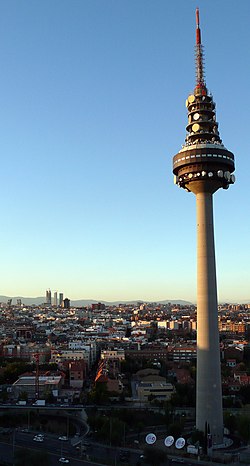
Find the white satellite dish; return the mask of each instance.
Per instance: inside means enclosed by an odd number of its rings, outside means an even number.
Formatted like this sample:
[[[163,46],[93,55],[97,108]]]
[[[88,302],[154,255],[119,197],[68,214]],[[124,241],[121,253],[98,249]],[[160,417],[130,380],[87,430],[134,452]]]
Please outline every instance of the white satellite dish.
[[[185,439],[181,437],[177,439],[175,443],[175,447],[178,449],[180,449],[184,447],[185,443]]]
[[[154,444],[156,440],[156,435],[154,433],[151,433],[147,434],[147,435],[145,439],[146,443],[150,445]]]
[[[164,443],[166,447],[170,447],[174,442],[174,437],[172,436],[167,436],[164,441]]]

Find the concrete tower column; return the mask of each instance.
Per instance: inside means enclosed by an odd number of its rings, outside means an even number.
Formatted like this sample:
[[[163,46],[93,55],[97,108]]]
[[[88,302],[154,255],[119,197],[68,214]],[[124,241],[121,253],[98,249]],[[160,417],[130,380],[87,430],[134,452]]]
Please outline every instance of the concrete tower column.
[[[213,205],[212,192],[200,192],[196,193],[197,213],[197,389],[196,412],[196,428],[204,432],[206,431],[206,424],[212,435],[213,439],[213,444],[220,444],[223,440],[223,421],[222,400],[221,379],[218,316],[216,273],[214,238],[213,215]]]

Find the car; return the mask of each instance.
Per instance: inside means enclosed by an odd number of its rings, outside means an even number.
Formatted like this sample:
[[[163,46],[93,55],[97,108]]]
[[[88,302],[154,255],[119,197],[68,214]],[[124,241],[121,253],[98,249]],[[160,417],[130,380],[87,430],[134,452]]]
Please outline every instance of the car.
[[[35,441],[39,442],[43,442],[45,440],[41,437],[36,436],[32,439]]]
[[[66,457],[61,457],[59,460],[60,463],[68,464],[70,462],[69,459],[65,458]]]
[[[44,435],[42,434],[36,434],[35,436],[36,438],[44,440]]]
[[[59,436],[58,439],[63,441],[67,441],[69,439],[65,436]]]

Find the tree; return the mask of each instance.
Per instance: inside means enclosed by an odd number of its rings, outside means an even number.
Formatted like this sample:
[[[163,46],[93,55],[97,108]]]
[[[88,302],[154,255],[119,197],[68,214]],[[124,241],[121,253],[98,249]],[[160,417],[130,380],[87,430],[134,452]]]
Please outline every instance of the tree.
[[[47,388],[48,389],[44,390],[43,395],[45,398],[46,402],[50,404],[51,402],[51,404],[55,402],[55,398],[53,394],[51,389]]]
[[[144,450],[144,454],[145,462],[146,462],[153,466],[160,466],[160,464],[166,461],[167,455],[165,451],[164,450],[151,446],[153,447],[146,447]]]
[[[170,435],[171,435],[175,438],[177,438],[181,436],[183,431],[183,424],[181,423],[177,423],[177,422],[169,425],[167,429],[169,434]]]
[[[171,405],[169,401],[166,401],[164,404],[165,413],[164,416],[164,420],[167,426],[168,425],[171,421],[173,417],[173,414]]]
[[[237,421],[236,416],[229,412],[225,412],[224,417],[224,424],[227,429],[229,429],[230,433],[234,433],[237,427]]]
[[[237,418],[237,429],[239,434],[243,441],[247,442],[250,438],[250,418],[247,416],[240,416],[238,417]]]
[[[124,438],[125,423],[116,417],[108,417],[105,415],[101,415],[103,416],[99,416],[93,417],[88,419],[90,425],[96,431],[96,437],[107,443],[111,445],[121,445]]]
[[[250,403],[250,385],[245,385],[247,386],[242,386],[240,389],[240,395],[243,403],[246,404]]]
[[[28,449],[18,449],[18,450],[15,454],[15,458],[14,462],[15,466],[24,466],[36,464],[40,466],[47,466],[48,464],[48,455],[46,451],[36,452],[35,451],[31,451]]]
[[[172,405],[175,406],[195,406],[195,389],[194,385],[184,384],[176,384],[176,392],[172,395],[171,400]]]
[[[4,390],[0,392],[0,400],[3,401],[7,401],[9,397],[7,390]]]
[[[19,394],[19,395],[18,399],[21,400],[27,401],[28,399],[28,393],[25,391],[21,391]]]
[[[198,442],[200,443],[200,444],[204,442],[204,438],[205,436],[203,432],[197,429],[193,431],[191,435],[191,440],[192,444],[194,444]]]
[[[94,389],[90,392],[89,397],[90,401],[97,404],[101,404],[107,402],[108,398],[107,383],[96,383]]]
[[[17,380],[20,375],[28,370],[30,370],[31,365],[26,363],[22,361],[20,362],[9,362],[6,364],[6,368],[4,370],[4,381],[9,383],[13,383]]]

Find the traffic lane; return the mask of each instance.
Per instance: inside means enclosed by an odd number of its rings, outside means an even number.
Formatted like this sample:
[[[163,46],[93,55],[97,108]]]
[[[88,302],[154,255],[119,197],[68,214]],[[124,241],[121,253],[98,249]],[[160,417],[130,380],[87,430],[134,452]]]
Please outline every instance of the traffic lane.
[[[118,447],[106,446],[83,441],[82,451],[79,440],[78,448],[72,446],[69,440],[65,441],[53,437],[47,436],[45,433],[43,442],[38,442],[34,441],[35,433],[16,432],[15,440],[15,444],[21,447],[30,448],[34,450],[46,450],[48,453],[55,454],[59,457],[74,457],[77,461],[81,460],[86,462],[86,455],[89,455],[101,463],[104,457],[114,461],[119,460],[120,452],[127,450]],[[140,458],[140,453],[131,451],[129,453],[129,460],[132,465],[137,463]]]
[[[195,465],[197,466],[197,463],[195,462],[189,461],[191,460],[178,459],[174,460],[176,459],[173,459],[169,460],[170,465],[177,466],[195,466]]]
[[[16,446],[25,447],[25,448],[29,447],[35,450],[45,450],[52,453],[55,453],[62,457],[68,456],[72,456],[79,457],[79,454],[75,447],[72,446],[69,441],[64,441],[49,437],[44,436],[44,441],[34,441],[34,435],[20,434],[22,435],[16,435],[14,442]]]
[[[138,453],[138,451],[129,450],[125,448],[108,446],[96,445],[93,444],[89,447],[87,447],[86,454],[91,456],[95,460],[103,460],[104,458],[109,460],[115,463],[115,465],[117,461],[121,462],[120,457],[124,456],[124,452],[128,452],[128,461],[126,461],[126,463],[130,462],[129,463],[131,466],[136,464],[140,459],[140,455],[143,453]]]
[[[5,463],[3,462],[9,463],[13,463],[13,444],[0,442],[0,464]],[[69,466],[94,466],[102,463],[95,463],[88,461],[84,459],[76,458],[70,456],[62,455],[70,460]],[[60,454],[56,453],[48,452],[46,448],[48,456],[48,466],[58,466],[63,463],[59,463]],[[33,448],[33,445],[27,444],[27,449],[31,451],[34,450],[40,450],[40,448]],[[14,451],[17,452],[20,447],[18,445],[14,445]],[[37,442],[42,448],[43,442]]]
[[[84,466],[103,465],[103,459],[106,458],[109,453],[109,457],[118,460],[119,458],[119,448],[111,448],[99,447],[92,449],[91,456],[95,458],[95,461],[87,461],[85,454],[81,459],[80,457],[76,458],[70,455],[65,454],[61,455],[61,452],[55,452],[49,451],[43,442],[35,442],[31,444],[27,441],[26,444],[26,448],[29,450],[45,450],[48,455],[48,466],[58,466],[63,463],[59,463],[59,458],[63,456],[69,459],[71,466]],[[13,445],[9,443],[0,443],[0,461],[5,462],[9,461],[10,462],[12,461]],[[130,452],[129,465],[136,465],[139,457],[138,453],[134,454]],[[14,447],[16,452],[20,446],[15,444]]]

